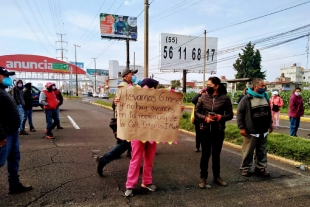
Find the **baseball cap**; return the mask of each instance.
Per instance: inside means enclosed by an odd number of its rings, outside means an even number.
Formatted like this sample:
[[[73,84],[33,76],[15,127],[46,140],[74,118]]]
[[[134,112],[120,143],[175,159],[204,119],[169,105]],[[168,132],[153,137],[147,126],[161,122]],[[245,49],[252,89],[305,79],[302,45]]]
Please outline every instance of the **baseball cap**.
[[[47,87],[49,87],[53,85],[51,82],[48,82],[44,85]]]
[[[274,95],[278,95],[278,92],[277,91],[273,91],[272,94]]]
[[[123,71],[121,75],[123,78],[127,75],[127,74],[132,73],[136,74],[138,71],[139,70],[134,70],[127,69],[123,70]]]
[[[10,72],[5,69],[5,68],[0,66],[0,74],[6,76],[10,76],[15,75],[15,72]]]

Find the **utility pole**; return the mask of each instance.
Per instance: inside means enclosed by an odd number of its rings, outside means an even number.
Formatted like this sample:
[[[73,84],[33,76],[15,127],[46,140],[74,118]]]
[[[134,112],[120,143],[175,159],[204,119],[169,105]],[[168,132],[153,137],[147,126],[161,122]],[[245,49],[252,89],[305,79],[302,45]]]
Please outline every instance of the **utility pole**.
[[[308,61],[309,53],[309,49],[310,35],[308,35],[308,40],[306,49],[307,55],[307,60],[306,67],[306,71],[308,68]],[[305,76],[306,80],[306,86],[308,86],[307,76],[306,78]],[[310,103],[310,98],[309,101]]]
[[[78,97],[78,77],[77,68],[77,64],[76,49],[78,47],[82,47],[78,45],[75,45],[74,43],[75,49],[75,60],[76,74],[76,94]]]
[[[126,43],[126,58],[127,56],[126,65],[126,69],[130,70],[128,69],[130,69],[130,64],[129,55],[130,57],[129,50],[129,36],[128,38],[129,33],[127,36]]]
[[[205,80],[206,66],[206,30],[204,30],[204,55],[203,59],[204,57],[203,72],[203,88],[205,88]]]
[[[67,34],[55,33],[58,35],[60,35],[60,40],[58,41],[56,41],[57,46],[59,42],[59,45],[60,43],[59,48],[56,49],[56,53],[58,51],[60,51],[60,56],[61,57],[57,56],[56,59],[60,59],[60,60],[64,61],[64,58],[67,62],[67,56],[66,58],[64,54],[65,50],[67,53],[67,49],[64,49],[64,45],[67,46],[68,42],[63,40],[63,36]],[[58,55],[58,53],[56,54]]]
[[[95,75],[95,79],[94,90],[95,88],[94,93],[96,93],[96,59],[98,58],[91,58],[94,59]]]
[[[135,51],[134,54],[134,69],[132,70],[135,70]]]
[[[148,35],[149,30],[148,26],[149,20],[148,13],[149,5],[148,0],[145,0],[144,3],[144,35],[144,78],[147,78],[148,76],[148,44],[148,39],[149,33]]]
[[[187,70],[184,70],[183,68],[183,81],[182,86],[183,84],[183,91],[182,89],[183,93],[186,93],[186,80]]]

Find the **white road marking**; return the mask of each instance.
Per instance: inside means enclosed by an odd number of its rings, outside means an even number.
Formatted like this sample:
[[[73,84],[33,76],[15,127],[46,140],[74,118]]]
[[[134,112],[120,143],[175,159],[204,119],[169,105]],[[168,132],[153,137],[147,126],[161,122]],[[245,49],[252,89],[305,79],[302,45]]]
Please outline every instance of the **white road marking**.
[[[70,120],[72,124],[76,129],[81,129],[79,127],[75,122],[70,116],[67,116],[69,120]]]

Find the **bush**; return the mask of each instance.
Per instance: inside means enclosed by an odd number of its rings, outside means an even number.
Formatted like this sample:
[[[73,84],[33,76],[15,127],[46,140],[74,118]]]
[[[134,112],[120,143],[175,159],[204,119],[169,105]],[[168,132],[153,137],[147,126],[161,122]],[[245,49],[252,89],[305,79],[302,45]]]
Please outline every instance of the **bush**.
[[[112,107],[112,103],[103,101],[104,100],[97,100],[93,103],[95,103],[106,106]]]

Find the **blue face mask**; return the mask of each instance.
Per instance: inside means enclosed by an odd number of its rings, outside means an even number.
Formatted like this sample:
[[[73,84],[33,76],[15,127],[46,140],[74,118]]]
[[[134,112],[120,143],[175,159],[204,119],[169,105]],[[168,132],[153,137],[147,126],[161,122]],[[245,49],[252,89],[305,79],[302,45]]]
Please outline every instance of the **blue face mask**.
[[[265,93],[266,89],[264,88],[258,88],[257,91],[258,94],[262,94]]]
[[[132,83],[135,83],[137,79],[136,76],[132,76]]]
[[[13,84],[12,79],[9,77],[7,77],[2,80],[2,84],[5,86],[12,86]]]

